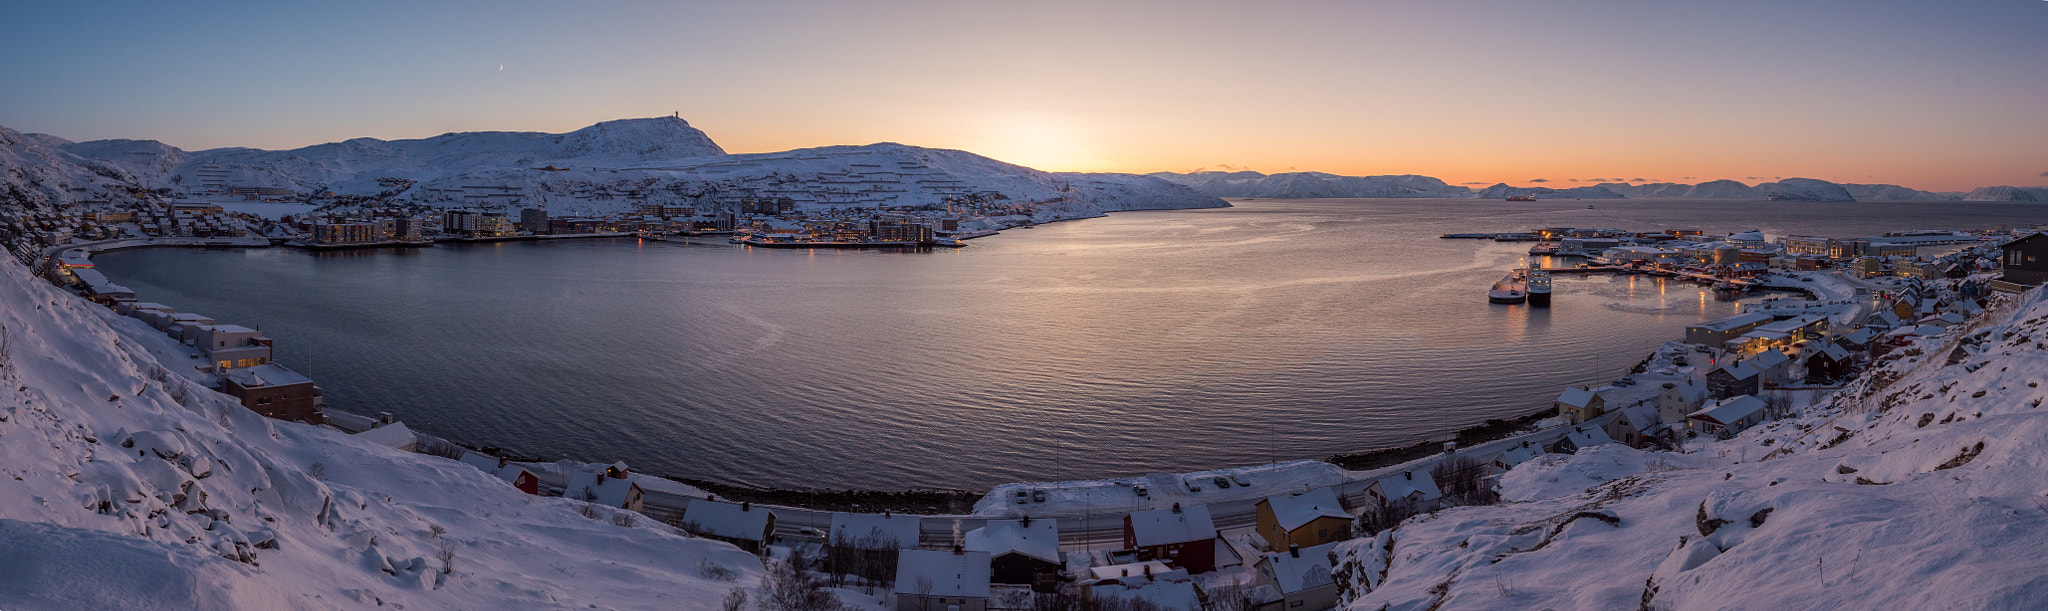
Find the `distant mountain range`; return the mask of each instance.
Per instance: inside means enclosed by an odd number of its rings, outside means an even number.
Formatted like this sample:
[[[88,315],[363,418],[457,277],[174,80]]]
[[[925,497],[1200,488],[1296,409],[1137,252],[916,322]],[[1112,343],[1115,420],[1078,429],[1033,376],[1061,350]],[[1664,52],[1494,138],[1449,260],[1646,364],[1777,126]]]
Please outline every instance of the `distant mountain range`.
[[[1043,172],[966,152],[886,143],[801,149],[776,153],[728,154],[707,135],[676,116],[608,121],[568,133],[467,132],[404,140],[355,139],[281,151],[239,148],[187,151],[152,140],[112,140],[73,142],[55,136],[0,130],[0,205],[54,205],[122,199],[141,189],[181,197],[254,192],[266,197],[310,198],[317,203],[372,197],[393,203],[492,209],[540,207],[559,215],[624,211],[645,203],[685,205],[747,197],[789,198],[806,208],[938,205],[961,196],[1014,205],[1014,214],[1038,220],[1092,216],[1113,210],[1227,207],[1227,202],[1172,182],[1135,174]]]
[[[1733,180],[1713,180],[1696,184],[1604,182],[1595,185],[1563,188],[1541,187],[1515,187],[1502,183],[1479,189],[1448,184],[1436,178],[1414,175],[1347,176],[1318,172],[1293,172],[1268,175],[1252,171],[1206,171],[1189,173],[1157,172],[1149,175],[1181,184],[1216,197],[1292,198],[1462,198],[1501,199],[1526,196],[1541,199],[1651,199],[1658,198],[1775,200],[1782,201],[2048,201],[2048,187],[1989,186],[1966,193],[1932,192],[1888,184],[1840,184],[1816,179],[1792,178],[1752,185]]]

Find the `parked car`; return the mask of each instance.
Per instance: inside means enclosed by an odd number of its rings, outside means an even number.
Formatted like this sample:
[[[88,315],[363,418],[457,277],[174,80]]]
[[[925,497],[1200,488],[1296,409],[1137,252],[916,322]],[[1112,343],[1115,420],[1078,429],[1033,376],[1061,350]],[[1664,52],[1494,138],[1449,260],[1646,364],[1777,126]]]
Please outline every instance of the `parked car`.
[[[1231,484],[1225,477],[1218,476],[1211,479],[1218,489],[1225,489],[1229,488]]]
[[[1046,493],[1042,490],[1035,490],[1032,494],[1032,501],[1039,503],[1044,503],[1047,499]]]
[[[1015,502],[1018,504],[1025,504],[1030,502],[1030,494],[1028,490],[1018,489],[1015,493]]]
[[[1136,496],[1143,498],[1149,497],[1149,491],[1147,487],[1143,485],[1134,485],[1133,489]]]
[[[1197,492],[1201,492],[1202,488],[1198,480],[1191,478],[1184,478],[1183,481],[1184,485],[1188,491],[1192,493]]]
[[[1242,487],[1249,487],[1250,485],[1248,478],[1240,472],[1233,472],[1230,476],[1231,481]]]

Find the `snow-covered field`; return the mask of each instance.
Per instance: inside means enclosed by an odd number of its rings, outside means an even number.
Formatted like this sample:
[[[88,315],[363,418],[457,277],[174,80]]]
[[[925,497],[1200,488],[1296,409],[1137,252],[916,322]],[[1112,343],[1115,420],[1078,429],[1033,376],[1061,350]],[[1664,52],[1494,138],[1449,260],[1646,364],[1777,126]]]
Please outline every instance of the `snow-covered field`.
[[[686,537],[642,517],[626,525],[621,514],[569,500],[528,496],[463,463],[380,447],[328,429],[265,419],[159,365],[147,346],[168,340],[152,329],[50,287],[11,261],[0,261],[0,324],[6,329],[0,383],[0,609],[314,609],[388,606],[411,609],[547,608],[712,608],[731,587],[756,585],[763,570],[759,560],[726,544]],[[704,576],[703,565],[725,567],[733,581]]]
[[[1693,441],[1680,453],[1648,453],[1608,444],[1571,456],[1548,456],[1519,465],[1502,477],[1505,504],[1451,509],[1411,519],[1398,528],[1342,546],[1341,580],[1353,591],[1349,609],[2037,609],[2048,596],[2048,562],[2028,543],[2048,540],[2048,483],[2041,475],[2048,460],[2048,388],[2048,303],[2037,290],[2017,306],[1996,310],[1968,328],[1891,353],[1878,368],[1799,417],[1766,423],[1727,441]]]

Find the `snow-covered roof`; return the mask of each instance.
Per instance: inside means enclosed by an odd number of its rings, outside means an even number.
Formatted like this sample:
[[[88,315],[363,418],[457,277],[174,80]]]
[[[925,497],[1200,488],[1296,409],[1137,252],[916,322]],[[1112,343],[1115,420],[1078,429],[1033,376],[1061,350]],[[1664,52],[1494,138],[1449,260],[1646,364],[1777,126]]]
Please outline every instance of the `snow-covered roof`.
[[[1823,322],[1826,318],[1815,315],[1800,315],[1795,317],[1758,326],[1755,330],[1782,333],[1791,333],[1803,328]]]
[[[892,541],[886,549],[906,549],[919,547],[920,519],[915,516],[834,512],[831,517],[828,535],[830,541],[844,540],[858,547],[865,547],[864,543],[880,545],[884,543],[873,539],[877,537]]]
[[[235,369],[226,375],[236,383],[246,388],[265,386],[284,386],[312,382],[310,379],[275,363],[269,363],[252,367]]]
[[[1386,499],[1390,501],[1402,501],[1406,500],[1427,501],[1442,497],[1440,492],[1429,471],[1412,470],[1381,478],[1371,485],[1379,488]]]
[[[1647,403],[1630,406],[1621,410],[1621,417],[1625,419],[1626,423],[1640,433],[1648,434],[1660,425],[1655,406]]]
[[[1501,452],[1495,460],[1500,465],[1510,468],[1532,459],[1545,453],[1542,447],[1524,442]]]
[[[907,549],[899,553],[894,593],[937,597],[988,598],[991,575],[991,557],[989,553],[971,551],[961,552]]]
[[[1577,387],[1567,387],[1558,398],[1556,402],[1575,407],[1586,407],[1598,395],[1588,389]]]
[[[403,422],[397,422],[354,433],[355,437],[390,447],[404,449],[417,444],[417,438]]]
[[[1716,369],[1715,373],[1723,373],[1729,375],[1738,380],[1746,379],[1757,375],[1761,372],[1756,368],[1746,362],[1738,361],[1728,363]]]
[[[1576,448],[1586,448],[1596,445],[1616,443],[1603,429],[1596,427],[1575,427],[1573,431],[1566,432],[1565,437],[1570,440]]]
[[[693,523],[695,532],[714,536],[753,541],[759,541],[765,536],[769,520],[773,514],[772,510],[750,506],[743,510],[742,505],[700,499],[690,501],[683,516],[684,523]]]
[[[151,302],[138,302],[128,306],[133,310],[140,311],[145,310],[166,313],[174,313],[176,309],[163,304]]]
[[[1674,384],[1672,388],[1666,390],[1665,394],[1673,395],[1683,401],[1691,402],[1704,400],[1707,392],[1703,386],[1690,380]]]
[[[1841,347],[1833,343],[1824,343],[1819,348],[1812,350],[1804,356],[1808,361],[1818,356],[1826,355],[1829,359],[1837,362],[1845,360],[1849,358],[1849,353]]]
[[[1132,512],[1128,517],[1137,547],[1148,547],[1212,539],[1218,536],[1207,505],[1182,506],[1178,511],[1170,509],[1145,510]]]
[[[1710,404],[1689,415],[1688,419],[1697,419],[1725,425],[1738,421],[1765,408],[1765,404],[1753,395],[1742,395]]]
[[[1124,564],[1089,567],[1089,576],[1095,580],[1118,579],[1137,577],[1141,578],[1148,575],[1158,578],[1178,578],[1186,575],[1185,570],[1175,569],[1161,561],[1151,560]]]
[[[1779,350],[1775,349],[1766,350],[1752,357],[1751,360],[1758,368],[1767,370],[1790,361],[1790,357]]]
[[[465,451],[460,458],[460,462],[473,466],[487,473],[496,473],[500,463],[498,459],[484,454],[472,451]]]
[[[625,478],[609,477],[604,471],[571,470],[563,496],[609,507],[625,507],[631,497],[631,490],[637,486],[633,481],[634,475],[628,472]],[[692,502],[690,506],[694,508],[698,502]]]
[[[1868,328],[1859,328],[1851,332],[1842,336],[1841,339],[1855,344],[1867,344],[1876,337],[1876,333]]]
[[[1748,314],[1741,314],[1701,323],[1692,327],[1701,328],[1713,331],[1727,331],[1742,327],[1761,324],[1772,320],[1773,316],[1763,313],[1752,313]]]
[[[1332,488],[1320,488],[1306,492],[1268,497],[1265,501],[1282,529],[1290,531],[1324,517],[1338,518],[1347,520],[1351,517],[1338,502],[1337,496]]]
[[[1282,592],[1289,594],[1327,586],[1334,584],[1332,554],[1336,546],[1343,542],[1333,542],[1315,546],[1293,550],[1268,554],[1261,560],[1268,565],[1272,576]]]
[[[984,527],[966,532],[964,544],[966,550],[990,553],[991,558],[1013,553],[1055,564],[1062,564],[1056,525],[1053,519],[1034,519],[1028,528],[1017,520],[990,520]]]

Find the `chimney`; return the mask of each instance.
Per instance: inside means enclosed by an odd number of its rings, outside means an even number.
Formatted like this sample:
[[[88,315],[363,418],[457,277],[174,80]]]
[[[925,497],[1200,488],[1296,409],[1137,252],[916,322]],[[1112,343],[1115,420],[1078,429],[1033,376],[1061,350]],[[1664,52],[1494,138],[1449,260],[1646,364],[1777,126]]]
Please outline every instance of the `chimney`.
[[[1152,568],[1150,564],[1143,564],[1144,576],[1150,578],[1152,575]]]
[[[392,413],[388,412],[378,412],[378,421],[383,424],[389,424],[394,422],[394,417]]]
[[[884,513],[881,515],[883,515],[885,519],[887,519],[891,517],[891,511],[885,509]]]
[[[1174,503],[1171,509],[1172,513],[1176,514],[1180,514],[1182,511],[1181,505],[1178,503]]]
[[[1413,476],[1412,471],[1405,471],[1404,474],[1405,479],[1412,480]]]
[[[750,511],[750,502],[744,500],[741,505],[741,510],[744,512]]]
[[[509,462],[508,458],[500,457],[498,460],[498,467],[501,469],[505,467]]]
[[[1289,544],[1289,551],[1290,555],[1294,558],[1300,558],[1300,548],[1298,544]]]
[[[1021,526],[1025,528],[1029,528],[1030,524],[1030,519],[1028,515],[1022,516]]]
[[[953,555],[964,555],[964,546],[960,545],[955,545],[953,549]]]
[[[1121,569],[1122,577],[1129,577],[1129,571],[1126,566],[1125,568]]]

